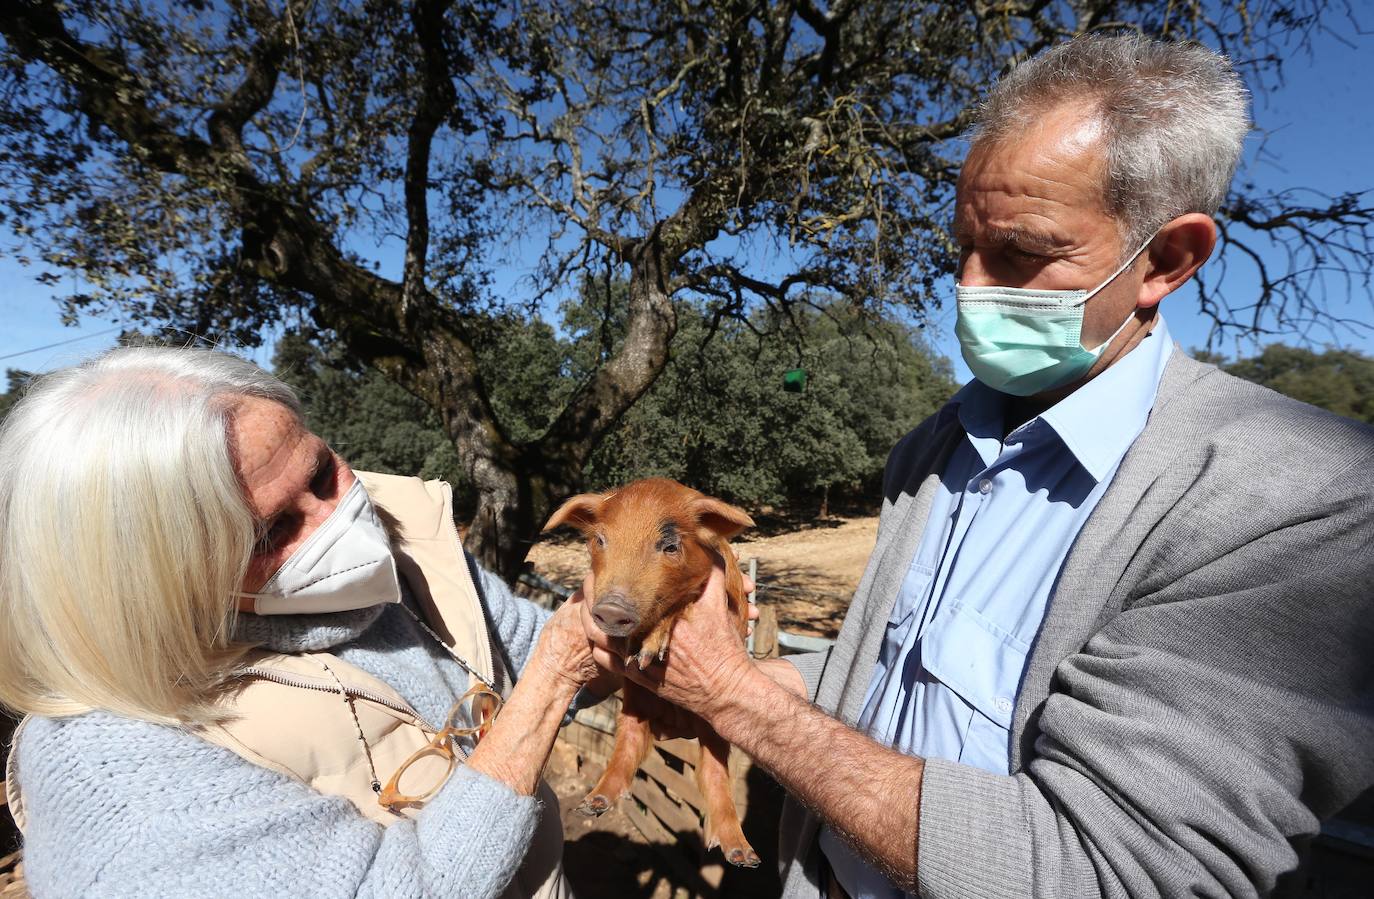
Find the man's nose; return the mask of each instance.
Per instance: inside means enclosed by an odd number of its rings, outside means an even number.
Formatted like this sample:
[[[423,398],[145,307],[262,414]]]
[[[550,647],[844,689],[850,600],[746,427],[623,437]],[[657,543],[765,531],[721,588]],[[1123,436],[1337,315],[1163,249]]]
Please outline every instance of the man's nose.
[[[975,249],[961,254],[960,262],[956,272],[956,283],[960,286],[968,287],[991,286],[996,286],[996,280],[990,276],[987,267],[980,251]]]

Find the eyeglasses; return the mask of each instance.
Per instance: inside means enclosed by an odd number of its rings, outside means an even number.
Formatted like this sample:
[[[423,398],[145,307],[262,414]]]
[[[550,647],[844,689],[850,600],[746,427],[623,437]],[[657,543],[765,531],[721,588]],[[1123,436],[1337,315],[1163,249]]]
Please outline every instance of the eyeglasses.
[[[457,763],[454,745],[458,742],[466,756],[488,730],[502,703],[501,697],[485,685],[477,684],[466,691],[451,708],[444,720],[444,725],[426,746],[417,751],[401,765],[378,795],[379,805],[396,812],[398,807],[424,802],[441,788]]]

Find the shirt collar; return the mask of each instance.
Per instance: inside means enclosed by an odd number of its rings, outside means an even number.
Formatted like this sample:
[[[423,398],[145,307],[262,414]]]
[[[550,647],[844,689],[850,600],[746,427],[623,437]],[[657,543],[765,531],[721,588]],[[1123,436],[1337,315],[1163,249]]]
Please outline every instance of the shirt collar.
[[[1099,482],[1107,477],[1146,425],[1167,360],[1173,351],[1173,341],[1162,314],[1153,330],[1131,352],[1037,418],[1047,424],[1090,476]],[[937,428],[956,417],[978,454],[990,465],[1001,452],[1005,397],[975,379],[964,385],[938,413]],[[1016,430],[1025,434],[1032,423],[1027,423]]]
[[[1057,434],[1087,472],[1098,482],[1107,478],[1145,426],[1154,403],[1160,380],[1174,345],[1166,323],[1161,315],[1157,324],[1135,349],[1040,416]]]
[[[975,379],[964,386],[950,402],[951,414],[956,415],[962,429],[985,466],[991,466],[1002,452],[1002,433],[1005,410],[1006,397]]]

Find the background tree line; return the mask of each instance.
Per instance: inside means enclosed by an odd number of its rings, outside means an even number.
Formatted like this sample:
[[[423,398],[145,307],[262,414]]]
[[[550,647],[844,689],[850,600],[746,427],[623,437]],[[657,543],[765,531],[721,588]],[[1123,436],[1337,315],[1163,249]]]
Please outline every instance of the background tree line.
[[[765,336],[741,323],[723,323],[724,332],[706,341],[710,321],[685,315],[663,375],[616,427],[590,459],[586,473],[588,489],[601,490],[638,477],[663,476],[678,479],[753,510],[768,507],[799,518],[819,514],[828,497],[859,511],[876,512],[885,455],[898,438],[951,396],[956,387],[947,360],[928,351],[918,330],[871,318],[839,302],[801,319],[802,343]],[[360,469],[444,479],[454,483],[461,517],[471,518],[478,500],[452,445],[432,409],[373,369],[352,365],[338,349],[326,350],[299,336],[288,336],[277,345],[273,369],[302,396],[309,424]],[[598,351],[600,315],[586,308],[597,299],[588,289],[578,302],[564,306],[560,329],[511,318],[492,323],[482,349],[484,364],[494,373],[493,402],[515,434],[539,432]],[[1272,344],[1256,355],[1231,361],[1210,352],[1193,353],[1234,375],[1347,417],[1374,425],[1374,358],[1353,351]],[[0,421],[21,393],[30,374],[10,368],[7,393],[0,393]],[[809,379],[804,393],[783,390],[784,371],[804,367]]]
[[[830,501],[850,502],[874,495],[888,450],[903,433],[945,401],[956,389],[948,361],[929,352],[918,329],[879,319],[840,300],[819,309],[799,312],[785,333],[766,320],[772,313],[760,311],[752,322],[712,322],[689,307],[679,310],[679,325],[664,372],[591,455],[584,473],[587,489],[602,489],[640,477],[669,476],[750,508],[816,514]],[[297,336],[279,343],[273,368],[304,397],[310,424],[359,467],[454,480],[470,515],[475,499],[460,462],[432,411],[374,370],[353,368],[339,352],[328,352]],[[624,338],[625,285],[612,285],[612,315],[604,315],[605,291],[589,283],[576,300],[563,305],[558,328],[508,315],[489,322],[478,351],[491,380],[493,409],[514,436],[536,435],[545,428],[582,377]],[[796,393],[784,389],[785,372],[803,370],[806,388]]]
[[[1312,0],[1068,0],[958,3],[892,0],[560,0],[514,5],[493,0],[189,0],[0,0],[0,219],[39,278],[54,286],[65,317],[116,317],[137,327],[250,346],[284,331],[317,343],[335,371],[398,385],[452,446],[429,461],[458,466],[476,501],[467,547],[487,565],[510,576],[555,503],[611,472],[606,440],[625,440],[646,467],[695,466],[693,453],[764,453],[780,467],[757,483],[704,484],[725,493],[783,496],[863,478],[877,425],[846,421],[849,444],[822,442],[791,425],[789,441],[760,449],[747,437],[773,437],[786,403],[815,404],[843,389],[816,365],[818,384],[799,399],[760,403],[735,432],[672,433],[670,416],[634,410],[692,386],[681,361],[696,352],[721,391],[746,383],[728,346],[716,360],[709,344],[776,334],[778,353],[836,308],[861,321],[918,321],[940,301],[935,281],[951,273],[957,256],[948,230],[962,134],[984,89],[1013,63],[1079,33],[1116,28],[1204,41],[1231,53],[1250,87],[1262,91],[1315,30],[1348,27],[1352,5]],[[1226,297],[1209,278],[1196,280],[1197,299],[1221,327],[1260,331],[1325,315],[1326,275],[1368,285],[1374,216],[1365,194],[1269,193],[1241,179],[1221,214],[1222,259],[1258,267],[1259,296]],[[615,302],[583,304],[571,332],[598,335],[544,360],[536,332],[516,327],[552,301],[574,301],[586,279],[625,285]],[[556,360],[559,376],[514,389],[498,346],[542,372]],[[806,456],[827,472],[809,486],[794,461]],[[835,424],[819,404],[796,421]],[[497,283],[514,265],[530,272],[525,280]]]

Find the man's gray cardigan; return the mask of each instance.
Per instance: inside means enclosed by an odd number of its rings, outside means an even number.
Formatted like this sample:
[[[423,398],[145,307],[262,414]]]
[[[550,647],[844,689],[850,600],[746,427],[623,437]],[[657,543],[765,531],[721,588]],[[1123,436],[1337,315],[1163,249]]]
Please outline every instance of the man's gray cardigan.
[[[921,795],[917,884],[925,897],[1266,896],[1325,819],[1374,782],[1374,430],[1226,375],[1175,350],[1167,365],[1151,416],[1065,560],[1021,685],[1013,717],[1010,777],[943,760],[927,761]],[[878,541],[834,648],[795,658],[817,705],[851,723],[859,715],[896,593],[918,544],[944,462],[963,435],[956,422],[931,418],[903,439],[888,458]],[[781,855],[786,897],[818,896],[817,818],[789,798],[782,817]]]

